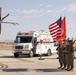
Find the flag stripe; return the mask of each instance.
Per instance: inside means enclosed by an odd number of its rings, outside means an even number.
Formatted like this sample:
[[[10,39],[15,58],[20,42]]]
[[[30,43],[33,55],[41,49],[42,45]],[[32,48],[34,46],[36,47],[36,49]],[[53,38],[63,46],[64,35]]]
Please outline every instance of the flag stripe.
[[[61,36],[61,31],[62,33],[61,26],[61,16],[57,21],[49,25],[49,29],[50,33],[54,40],[54,41]]]
[[[59,28],[57,28],[53,30],[50,30],[51,33],[56,32],[57,32],[57,29]]]
[[[58,26],[51,28],[49,28],[51,32],[52,31],[58,29]]]

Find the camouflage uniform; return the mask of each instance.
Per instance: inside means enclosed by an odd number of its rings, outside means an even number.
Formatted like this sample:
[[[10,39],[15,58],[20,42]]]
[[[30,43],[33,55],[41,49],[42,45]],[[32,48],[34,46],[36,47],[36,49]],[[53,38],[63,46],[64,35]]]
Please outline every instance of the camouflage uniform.
[[[66,67],[67,62],[66,64],[67,57],[66,50],[66,40],[63,40],[62,48],[61,52],[62,50],[62,56],[63,68],[61,69],[65,69]]]
[[[69,70],[73,70],[74,66],[74,52],[72,44],[72,41],[68,41],[68,44],[66,48],[67,50],[67,66],[66,70],[71,71]]]
[[[62,69],[66,68],[66,54],[64,50],[65,50],[64,46],[62,49],[62,55],[63,67]]]
[[[61,49],[62,51],[62,42],[59,42],[59,45],[57,49],[56,49],[58,52],[58,57],[60,65],[60,67],[58,69],[62,68],[63,64],[62,55]]]

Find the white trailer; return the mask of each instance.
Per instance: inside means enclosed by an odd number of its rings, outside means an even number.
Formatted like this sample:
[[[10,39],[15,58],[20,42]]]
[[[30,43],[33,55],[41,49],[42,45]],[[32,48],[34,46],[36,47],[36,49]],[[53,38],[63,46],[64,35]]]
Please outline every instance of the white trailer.
[[[25,54],[26,56],[26,54],[30,56],[28,57],[32,57],[37,54],[38,55],[44,54],[49,56],[49,54],[50,56],[52,52],[53,53],[58,52],[56,50],[56,46],[55,48],[53,40],[52,38],[50,34],[51,33],[48,33],[44,31],[32,31],[23,33],[20,32],[18,33],[14,42],[13,48],[13,52],[15,57],[19,57],[19,55]],[[42,43],[39,41],[42,40]]]

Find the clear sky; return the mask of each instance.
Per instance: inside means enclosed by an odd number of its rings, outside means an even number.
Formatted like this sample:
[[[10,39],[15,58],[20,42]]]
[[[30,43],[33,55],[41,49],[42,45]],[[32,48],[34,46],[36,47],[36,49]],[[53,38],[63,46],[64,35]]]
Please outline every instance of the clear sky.
[[[27,32],[34,29],[37,30],[42,30],[49,31],[48,27],[49,25],[50,24],[56,21],[61,15],[62,17],[66,16],[66,21],[67,33],[67,37],[74,38],[76,38],[76,0],[0,0],[0,7],[2,7],[2,17],[9,13],[10,15],[3,21],[8,21],[17,22],[21,25],[16,26],[8,24],[2,24],[2,31],[0,36],[0,40],[14,40],[16,35],[19,31],[23,32]]]

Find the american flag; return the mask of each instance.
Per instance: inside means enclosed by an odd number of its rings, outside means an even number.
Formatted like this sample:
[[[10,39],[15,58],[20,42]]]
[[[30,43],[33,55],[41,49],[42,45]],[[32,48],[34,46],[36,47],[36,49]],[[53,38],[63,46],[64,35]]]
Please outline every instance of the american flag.
[[[61,26],[61,16],[57,21],[49,25],[49,29],[50,33],[53,38],[54,41],[56,41],[59,37],[60,39],[62,31]]]

